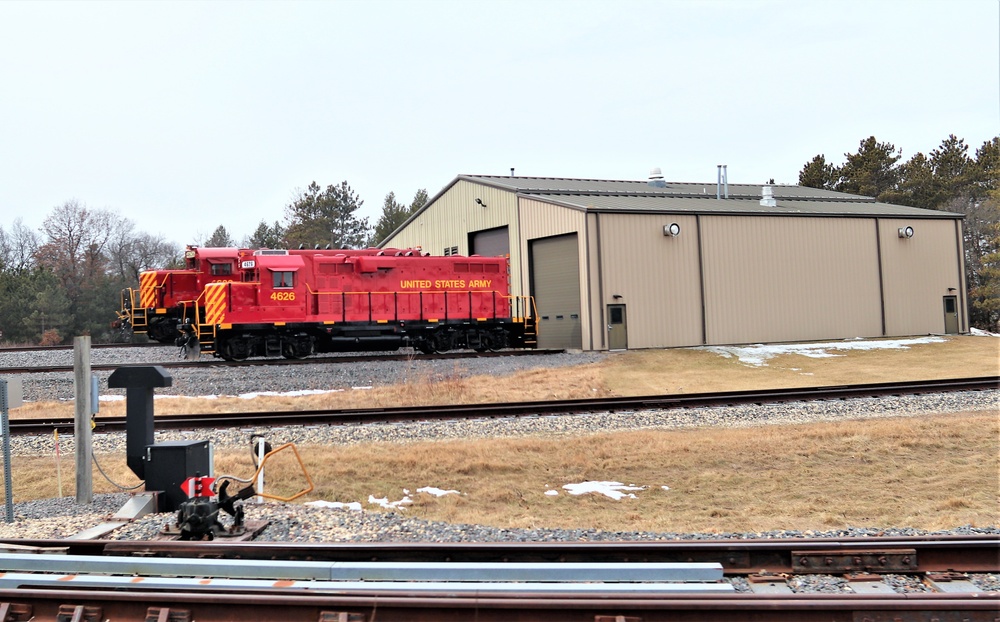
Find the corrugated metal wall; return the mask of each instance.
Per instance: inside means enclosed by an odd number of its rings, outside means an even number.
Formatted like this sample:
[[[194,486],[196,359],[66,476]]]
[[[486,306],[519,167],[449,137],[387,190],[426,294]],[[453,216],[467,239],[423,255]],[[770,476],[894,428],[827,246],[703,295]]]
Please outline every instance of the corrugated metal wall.
[[[421,246],[423,250],[437,256],[443,255],[445,248],[458,247],[458,254],[469,255],[468,234],[472,232],[508,226],[511,243],[510,253],[512,294],[521,296],[526,279],[520,279],[522,246],[516,243],[519,238],[516,195],[508,191],[459,180],[403,230],[386,242],[387,247],[406,247]],[[477,198],[485,204],[485,208],[475,202]]]
[[[889,336],[909,335],[944,332],[943,296],[957,295],[961,306],[960,331],[968,331],[967,315],[963,298],[961,254],[956,240],[955,223],[951,220],[879,219],[885,301],[886,331]],[[915,232],[911,238],[899,238],[898,229],[911,226]]]
[[[856,218],[701,216],[707,336],[708,344],[795,341],[882,335],[878,257],[874,219]]]
[[[697,217],[692,215],[645,215],[604,213],[593,216],[599,247],[592,254],[599,254],[602,271],[600,293],[594,293],[603,311],[595,317],[594,330],[597,347],[607,347],[606,334],[601,341],[596,336],[607,330],[606,305],[611,304],[626,304],[628,317],[628,348],[702,345],[702,314]],[[674,237],[664,236],[663,227],[676,222],[681,228],[680,234]]]

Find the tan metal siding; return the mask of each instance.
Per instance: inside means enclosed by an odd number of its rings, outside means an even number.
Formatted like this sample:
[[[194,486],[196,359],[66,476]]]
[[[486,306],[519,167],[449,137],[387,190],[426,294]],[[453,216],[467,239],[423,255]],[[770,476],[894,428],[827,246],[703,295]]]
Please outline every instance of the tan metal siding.
[[[887,334],[893,336],[938,333],[944,333],[943,297],[949,295],[962,296],[961,254],[956,246],[955,224],[951,221],[891,219],[879,219],[880,230]],[[913,238],[899,238],[898,229],[907,226],[913,227]],[[960,313],[960,329],[967,324]],[[956,288],[949,292],[947,288]]]
[[[698,243],[697,220],[694,215],[638,215],[600,214],[598,218],[603,284],[603,309],[609,304],[622,303],[627,304],[628,324],[628,348],[702,345],[702,315],[700,275],[698,261]],[[664,236],[663,227],[672,223],[680,224],[681,234],[674,237]]]
[[[872,219],[838,218],[707,216],[702,216],[707,342],[713,344],[771,342],[876,336],[881,334],[881,310],[875,225]]]
[[[586,238],[586,221],[585,212],[521,197],[519,201],[518,218],[521,234],[519,256],[527,258],[529,240],[531,240],[576,232],[578,242],[579,290],[581,298],[579,309],[581,315],[582,337],[581,347],[586,350],[592,349],[589,327],[592,321],[591,307],[586,303],[589,289],[588,279],[590,274],[587,259],[587,245],[582,243]],[[526,289],[529,276],[527,261],[519,264],[524,286]],[[512,230],[511,235],[513,256],[515,236]],[[540,332],[539,339],[543,338]]]
[[[509,226],[510,240],[517,240],[519,236],[517,228],[517,197],[512,192],[459,180],[405,228],[386,242],[386,247],[412,247],[419,246],[425,251],[437,256],[443,255],[444,249],[457,246],[459,254],[469,255],[468,236],[470,232]],[[511,293],[519,296],[522,292],[522,280],[516,276],[521,273],[521,247],[516,244],[511,244]],[[478,197],[487,207],[475,203]]]

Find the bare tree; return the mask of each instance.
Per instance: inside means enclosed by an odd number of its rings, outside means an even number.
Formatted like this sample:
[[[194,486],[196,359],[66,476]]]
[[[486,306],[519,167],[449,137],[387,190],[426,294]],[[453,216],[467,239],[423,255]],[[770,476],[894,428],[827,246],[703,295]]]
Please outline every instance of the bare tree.
[[[23,272],[35,266],[35,256],[39,246],[39,239],[37,233],[23,225],[21,218],[15,220],[10,232],[6,232],[0,226],[0,270],[5,271]]]

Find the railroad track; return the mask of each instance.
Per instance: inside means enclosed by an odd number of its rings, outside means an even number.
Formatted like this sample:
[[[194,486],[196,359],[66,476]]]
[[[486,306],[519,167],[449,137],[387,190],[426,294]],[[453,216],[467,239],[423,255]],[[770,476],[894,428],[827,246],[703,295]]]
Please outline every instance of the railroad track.
[[[652,409],[693,408],[824,400],[843,400],[856,398],[997,389],[1000,385],[1000,377],[971,378],[786,389],[772,389],[730,392],[527,402],[446,405],[336,410],[278,411],[244,413],[210,413],[155,416],[155,424],[158,429],[216,428],[265,425],[270,427],[327,424],[353,424],[429,420],[466,419],[535,416]],[[11,435],[51,434],[53,430],[71,429],[75,423],[71,416],[47,419],[15,419],[10,421]],[[94,432],[113,432],[126,430],[126,417],[98,417]]]
[[[91,364],[91,371],[111,371],[124,367],[147,367],[153,365],[173,369],[188,368],[199,369],[217,367],[271,366],[284,365],[344,364],[377,361],[438,360],[558,354],[566,351],[555,349],[531,349],[529,350],[506,350],[494,352],[481,352],[463,351],[435,354],[413,354],[345,355],[336,356],[310,357],[299,359],[272,358],[268,359],[252,359],[241,361],[225,361],[221,359],[208,358],[190,361],[182,360],[173,360],[154,363],[106,364]],[[0,367],[0,374],[67,373],[75,371],[72,365],[60,365],[56,366],[34,366]]]
[[[172,348],[176,351],[176,346],[151,341],[142,343],[120,343],[98,344],[91,344],[90,349],[133,348]],[[69,345],[37,346],[18,346],[0,347],[0,353],[35,352],[72,350],[75,346],[71,344]]]
[[[1000,594],[976,586],[973,573],[1000,573],[1000,538],[945,536],[880,539],[573,543],[400,544],[192,543],[145,541],[7,540],[7,546],[38,547],[0,555],[6,571],[0,578],[0,620],[105,620],[112,622],[143,620],[219,622],[245,619],[299,621],[392,622],[398,620],[592,620],[596,622],[717,621],[948,621],[993,622],[1000,611]],[[796,593],[791,586],[803,574],[837,574],[847,578],[850,592],[837,594]],[[924,592],[898,593],[881,579],[887,574],[920,577]],[[739,593],[733,584],[740,579],[750,590]]]

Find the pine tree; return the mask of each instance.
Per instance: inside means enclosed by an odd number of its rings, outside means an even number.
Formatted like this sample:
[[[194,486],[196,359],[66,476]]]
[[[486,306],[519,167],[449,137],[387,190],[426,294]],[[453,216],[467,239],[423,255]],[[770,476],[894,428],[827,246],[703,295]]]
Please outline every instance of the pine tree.
[[[336,186],[328,185],[324,191],[314,180],[306,190],[300,192],[298,198],[286,207],[286,218],[289,224],[286,230],[286,240],[290,246],[308,246],[329,244],[331,248],[358,248],[366,242],[370,228],[367,219],[360,219],[355,215],[364,202],[355,194],[346,181]]]

